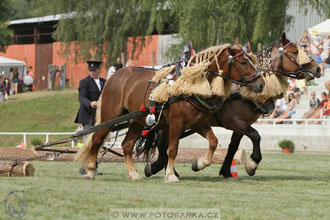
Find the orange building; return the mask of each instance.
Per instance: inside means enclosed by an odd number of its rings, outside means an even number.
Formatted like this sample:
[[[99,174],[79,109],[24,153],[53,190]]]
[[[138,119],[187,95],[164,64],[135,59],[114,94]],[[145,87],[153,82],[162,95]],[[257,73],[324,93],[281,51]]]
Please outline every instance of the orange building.
[[[43,90],[47,89],[48,71],[48,64],[65,65],[66,69],[66,87],[78,87],[79,81],[88,75],[86,62],[76,63],[72,61],[74,59],[65,59],[59,54],[62,42],[55,42],[51,34],[55,31],[54,26],[60,19],[62,15],[55,15],[53,16],[48,16],[11,21],[9,28],[13,29],[14,35],[12,45],[8,46],[5,53],[0,53],[0,56],[25,61],[28,68],[30,65],[33,69],[35,74],[35,89],[39,90]],[[148,37],[145,47],[134,55],[133,64],[137,66],[152,66],[153,64],[157,65],[157,55],[159,35],[153,35]],[[107,74],[108,66],[102,65],[101,70],[101,76],[105,78]],[[131,51],[133,46],[132,42],[128,42],[127,55]],[[68,56],[70,57],[74,57],[74,52]]]

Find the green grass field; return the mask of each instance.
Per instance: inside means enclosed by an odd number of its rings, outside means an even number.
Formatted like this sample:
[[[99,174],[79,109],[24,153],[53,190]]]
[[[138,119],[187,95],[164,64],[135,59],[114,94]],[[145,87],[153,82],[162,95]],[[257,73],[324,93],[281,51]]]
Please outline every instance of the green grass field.
[[[74,132],[77,127],[73,122],[77,113],[79,106],[77,89],[68,89],[70,90],[56,91],[37,91],[24,93],[13,96],[9,96],[9,101],[0,104],[0,115],[2,116],[0,124],[0,132]],[[0,147],[14,147],[23,141],[23,136],[7,136],[0,135]],[[38,139],[44,142],[46,137],[44,136],[27,136],[27,145],[30,146],[33,139]],[[64,138],[66,136],[50,136],[50,141]]]
[[[218,178],[219,165],[213,165],[198,173],[192,172],[190,164],[180,164],[175,165],[181,176],[181,183],[167,184],[163,183],[164,171],[149,179],[145,178],[137,182],[127,180],[126,171],[124,163],[101,163],[99,170],[104,172],[104,176],[98,176],[95,181],[86,181],[77,173],[78,165],[74,163],[56,162],[33,162],[36,170],[34,177],[21,178],[23,177],[1,178],[0,185],[0,195],[1,201],[11,190],[24,190],[29,199],[28,211],[24,219],[109,219],[109,212],[121,208],[181,208],[218,208],[221,212],[221,219],[330,219],[330,176],[329,155],[311,154],[294,154],[290,155],[278,154],[265,154],[255,177],[248,177],[243,166],[238,166],[239,179],[230,181]],[[0,202],[0,219],[10,219],[4,211],[4,203]],[[140,174],[143,175],[144,164],[140,163],[137,167]]]

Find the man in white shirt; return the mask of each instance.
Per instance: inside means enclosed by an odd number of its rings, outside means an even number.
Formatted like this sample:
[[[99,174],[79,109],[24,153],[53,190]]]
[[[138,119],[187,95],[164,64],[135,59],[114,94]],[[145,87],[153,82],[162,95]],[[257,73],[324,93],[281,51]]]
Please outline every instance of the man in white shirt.
[[[280,99],[277,99],[276,101],[275,108],[273,112],[270,116],[270,117],[268,118],[273,119],[279,116],[284,112],[285,112],[286,108],[286,104],[284,100],[284,98]]]

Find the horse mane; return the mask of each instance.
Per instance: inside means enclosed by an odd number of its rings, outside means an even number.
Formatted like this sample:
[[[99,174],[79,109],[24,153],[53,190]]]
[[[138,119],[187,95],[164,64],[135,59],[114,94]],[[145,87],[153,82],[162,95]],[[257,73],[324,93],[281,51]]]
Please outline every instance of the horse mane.
[[[264,103],[270,98],[275,99],[283,97],[286,93],[287,88],[288,86],[287,77],[282,74],[276,74],[272,71],[261,71],[261,75],[265,82],[265,87],[261,93],[256,93],[250,88],[244,87],[240,90],[240,94],[245,98],[251,100],[255,102]],[[258,61],[257,68],[268,69],[272,69],[272,64],[271,57],[272,47],[277,42],[273,42],[270,47],[265,48],[260,50],[256,53]]]

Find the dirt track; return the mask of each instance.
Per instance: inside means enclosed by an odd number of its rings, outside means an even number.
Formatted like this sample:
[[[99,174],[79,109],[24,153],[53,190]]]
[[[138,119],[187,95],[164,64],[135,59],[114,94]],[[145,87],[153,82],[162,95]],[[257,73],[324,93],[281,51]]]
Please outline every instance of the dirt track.
[[[35,151],[31,148],[24,149],[18,148],[8,147],[2,147],[0,150],[0,160],[12,161],[17,160],[34,160],[34,158],[38,158],[36,160],[46,161],[50,160],[48,156],[46,157],[47,152]],[[203,156],[207,154],[207,149],[195,148],[196,149],[186,148],[180,148],[176,160],[177,163],[191,163],[193,159],[198,158]],[[214,155],[213,163],[223,163],[224,158],[227,153],[227,149],[221,148],[222,149],[217,149]],[[119,157],[111,153],[107,153],[103,158],[103,162],[124,162],[124,157]],[[71,154],[65,153],[54,157],[54,161],[73,161],[75,154]],[[238,164],[244,164],[246,158],[245,151],[240,151],[235,155],[235,159]],[[134,157],[134,162],[143,162],[143,155],[138,158]],[[57,149],[80,150],[77,148],[55,148]],[[116,148],[115,151],[122,154],[122,148]],[[151,160],[152,161],[157,158],[157,152]],[[99,153],[99,158],[101,155]]]

